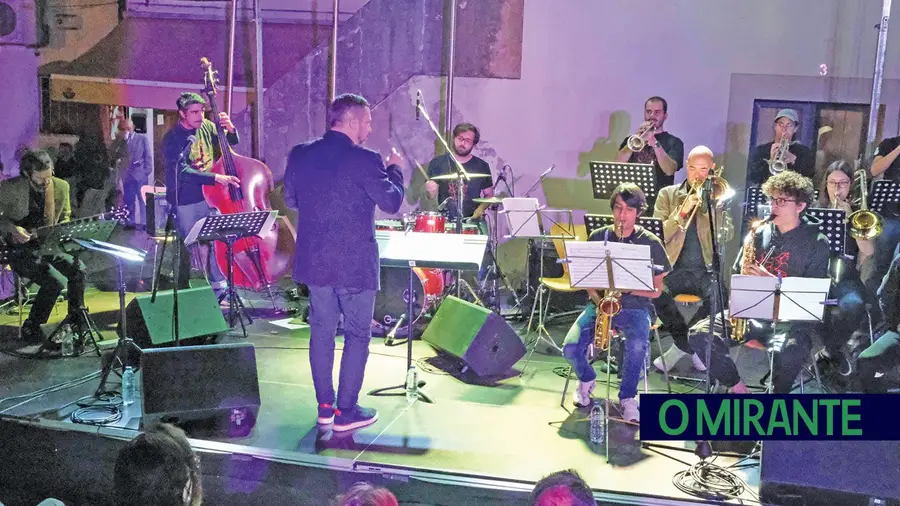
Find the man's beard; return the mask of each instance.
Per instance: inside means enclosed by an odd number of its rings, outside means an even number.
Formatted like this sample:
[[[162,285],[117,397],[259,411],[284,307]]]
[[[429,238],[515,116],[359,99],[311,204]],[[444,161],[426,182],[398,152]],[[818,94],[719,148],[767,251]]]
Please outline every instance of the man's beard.
[[[457,146],[454,146],[454,150],[457,156],[463,156],[461,157],[467,156],[472,152],[473,148],[470,148],[466,150]]]

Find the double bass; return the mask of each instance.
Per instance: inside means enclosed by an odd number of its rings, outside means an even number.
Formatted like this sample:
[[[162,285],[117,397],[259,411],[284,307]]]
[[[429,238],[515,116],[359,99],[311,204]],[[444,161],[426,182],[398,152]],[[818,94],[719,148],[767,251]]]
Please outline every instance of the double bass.
[[[240,186],[205,185],[202,190],[206,202],[222,214],[228,214],[272,210],[268,195],[274,188],[273,175],[268,167],[261,161],[233,153],[227,140],[225,131],[218,121],[219,112],[215,99],[217,92],[217,76],[209,60],[204,57],[201,61],[205,84],[203,92],[207,96],[217,130],[217,135],[221,156],[210,169],[211,173],[235,176],[240,180]],[[278,221],[276,220],[271,229],[261,231],[259,235],[240,239],[233,244],[233,286],[259,291],[270,288],[272,283],[284,275],[289,265],[290,257],[278,250]],[[215,259],[221,271],[227,275],[228,264],[225,244],[217,240],[214,245]]]

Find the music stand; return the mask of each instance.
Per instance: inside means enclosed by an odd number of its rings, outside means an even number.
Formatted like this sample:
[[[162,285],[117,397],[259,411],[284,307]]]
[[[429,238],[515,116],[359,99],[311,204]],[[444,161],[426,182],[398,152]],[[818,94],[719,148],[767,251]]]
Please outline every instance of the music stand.
[[[108,241],[113,231],[118,224],[118,220],[82,220],[59,224],[53,227],[44,241],[47,247],[40,250],[40,255],[47,255],[57,253],[64,253],[73,256],[75,268],[80,264],[79,256],[84,250],[81,241]],[[63,320],[59,323],[37,352],[44,353],[65,325],[70,325],[78,340],[77,345],[83,347],[86,341],[90,341],[98,357],[101,355],[98,343],[103,338],[97,326],[90,317],[88,308],[82,304],[74,315],[70,310]]]
[[[229,305],[229,326],[234,329],[236,319],[241,325],[243,337],[248,337],[244,321],[246,317],[248,325],[253,323],[252,318],[246,313],[244,304],[235,287],[233,282],[234,260],[233,245],[239,240],[246,237],[256,236],[266,227],[271,228],[277,216],[278,211],[262,211],[227,214],[211,214],[199,220],[192,228],[185,240],[186,246],[198,241],[208,241],[215,240],[223,242],[226,246],[227,271],[228,285],[224,292],[218,296],[219,301],[227,300]]]
[[[543,252],[547,240],[560,239],[567,239],[571,240],[577,238],[572,220],[572,210],[550,209],[539,207],[537,198],[506,198],[502,200],[503,209],[498,213],[506,215],[508,229],[511,233],[505,238],[528,238],[529,240],[540,239],[540,248]],[[542,341],[561,354],[563,349],[555,343],[545,325],[545,313],[549,307],[549,294],[545,302],[544,294],[548,290],[540,281],[544,273],[544,256],[541,252],[539,256],[539,286],[538,291],[534,298],[528,323],[526,335],[531,335],[535,311],[539,314],[537,326],[534,330],[536,336],[530,343],[531,348],[528,354],[522,370],[523,374],[537,346]],[[560,213],[568,217],[568,223],[560,223],[551,216]],[[544,219],[550,224],[551,232],[547,233]],[[552,232],[553,224],[559,227],[556,236]]]
[[[655,195],[655,170],[652,164],[627,163],[594,161],[589,163],[594,199],[608,199],[619,184],[627,182],[637,184],[647,197]]]
[[[413,307],[415,295],[414,284],[414,268],[430,268],[465,271],[480,270],[487,242],[487,236],[459,234],[441,234],[388,231],[376,231],[375,237],[378,244],[381,267],[409,268],[407,306],[408,330],[407,335],[407,357],[404,384],[380,388],[370,391],[368,395],[378,396],[387,395],[406,395],[408,372],[412,366],[412,333],[415,322],[413,318]],[[415,397],[429,403],[434,403],[433,398],[423,391],[424,381],[418,381],[412,387]],[[401,390],[396,393],[386,393],[394,390]]]
[[[831,283],[831,278],[771,277],[765,276],[733,275],[731,281],[730,317],[766,320],[770,320],[774,338],[775,323],[780,322],[807,321],[822,322],[824,311],[824,303],[827,298]],[[774,365],[774,350],[769,346],[770,373],[767,382],[767,392],[772,392],[772,369]],[[710,333],[714,332],[710,323]]]
[[[842,256],[845,251],[846,233],[847,229],[846,218],[846,212],[841,209],[815,208],[811,208],[806,211],[807,214],[816,218],[821,222],[818,224],[819,232],[825,235],[829,242],[830,248],[833,255]]]
[[[585,214],[584,219],[587,232],[587,236],[589,239],[593,232],[604,227],[614,224],[614,219],[612,215]],[[663,220],[653,217],[642,217],[638,218],[637,224],[656,235],[664,244],[665,240],[663,230]]]
[[[869,206],[872,211],[884,214],[883,209],[887,204],[900,202],[900,182],[884,180],[879,180],[874,183],[871,193]]]
[[[571,286],[575,288],[598,290],[622,290],[649,291],[654,290],[654,273],[650,246],[613,242],[608,242],[608,231],[606,241],[565,241],[566,261],[569,265]],[[607,429],[609,417],[611,368],[611,353],[607,353],[606,409],[604,409],[604,428],[606,457],[609,462],[609,433]],[[567,375],[567,388],[570,375]]]
[[[118,290],[120,310],[120,330],[116,347],[108,361],[102,361],[101,379],[98,388],[95,393],[95,398],[109,392],[105,389],[106,382],[110,373],[118,368],[120,377],[125,368],[133,364],[134,352],[139,356],[142,351],[127,334],[125,297],[126,291],[123,261],[143,263],[147,253],[141,250],[125,247],[102,241],[93,240],[89,241],[75,240],[78,244],[87,249],[111,256],[116,259],[118,275]]]

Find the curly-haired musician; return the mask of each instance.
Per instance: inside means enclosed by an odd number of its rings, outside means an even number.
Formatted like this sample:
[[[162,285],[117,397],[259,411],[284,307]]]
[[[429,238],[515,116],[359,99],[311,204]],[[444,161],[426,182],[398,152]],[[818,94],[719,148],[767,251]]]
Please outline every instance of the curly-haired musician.
[[[801,214],[813,202],[814,192],[811,180],[793,171],[785,171],[770,178],[763,184],[762,189],[772,206],[769,223],[757,227],[740,252],[734,267],[734,273],[758,276],[794,276],[814,278],[828,277],[829,244],[827,238],[819,232],[816,226],[805,222]],[[775,354],[772,379],[774,393],[790,393],[795,378],[810,354],[813,337],[820,325],[815,322],[779,322],[775,330],[777,334],[787,333],[783,347]],[[721,317],[717,315],[715,329],[717,335],[714,339],[709,332],[710,317],[690,329],[689,343],[705,361],[705,351],[711,338],[711,359],[708,365],[711,377],[736,393],[747,393],[747,389],[729,352],[728,344],[721,337]],[[761,328],[750,324],[750,331],[744,338],[767,341],[772,338],[771,326],[765,324]]]
[[[633,291],[622,294],[620,299],[621,309],[611,320],[611,327],[624,334],[624,358],[621,369],[622,377],[619,394],[623,419],[639,422],[639,410],[636,398],[638,383],[649,343],[649,336],[653,306],[651,300],[659,296],[662,291],[663,278],[671,269],[662,243],[653,233],[636,224],[637,218],[647,208],[646,200],[641,189],[633,183],[622,183],[613,192],[610,202],[615,223],[592,232],[589,241],[609,241],[650,246],[651,258],[655,266],[662,266],[662,271],[654,274],[654,291]],[[591,393],[595,386],[596,374],[587,359],[588,348],[595,338],[596,305],[589,303],[569,330],[565,338],[563,352],[579,380],[574,395],[574,405],[582,407],[591,405]],[[592,300],[600,300],[596,293],[591,293]]]
[[[14,272],[29,279],[40,287],[28,317],[22,328],[22,338],[28,342],[39,342],[45,339],[40,326],[47,322],[60,293],[67,286],[68,312],[74,315],[84,305],[85,265],[68,254],[40,255],[36,248],[37,244],[36,237],[31,231],[41,227],[67,222],[71,216],[70,187],[66,181],[53,176],[53,163],[48,153],[42,150],[23,154],[19,166],[20,176],[2,181],[0,185],[0,233],[9,246],[9,264]],[[75,321],[75,327],[85,322]]]
[[[683,167],[684,159],[684,146],[682,140],[666,131],[663,125],[667,119],[668,107],[667,101],[661,97],[655,96],[646,100],[644,106],[644,121],[634,135],[644,141],[633,147],[629,141],[630,137],[623,140],[621,144],[616,158],[617,162],[642,163],[652,163],[655,168],[655,188],[659,189],[674,184],[674,174]],[[653,207],[656,195],[648,195],[648,206]],[[635,151],[631,148],[643,146]]]
[[[661,371],[664,365],[670,370],[685,354],[690,354],[695,368],[705,372],[705,367],[688,343],[688,329],[693,324],[709,315],[709,297],[712,286],[707,268],[712,264],[712,235],[717,232],[720,243],[724,244],[734,236],[734,228],[730,214],[725,211],[722,199],[716,205],[715,222],[718,229],[715,233],[711,228],[708,212],[699,190],[716,166],[710,149],[705,146],[697,146],[688,154],[686,179],[682,184],[669,186],[660,190],[655,206],[654,216],[662,220],[666,253],[673,270],[665,277],[663,294],[653,301],[659,318],[672,337],[674,344],[654,364]],[[674,297],[680,294],[697,296],[703,300],[702,305],[689,322],[684,321]]]
[[[799,125],[799,118],[797,112],[792,109],[782,109],[777,114],[774,121],[775,137],[773,141],[759,145],[752,149],[748,160],[747,187],[761,184],[771,177],[770,163],[780,157],[784,163],[787,170],[791,170],[810,178],[815,177],[815,153],[809,148],[795,141],[794,136]],[[788,147],[788,151],[780,154],[781,148],[785,143]]]

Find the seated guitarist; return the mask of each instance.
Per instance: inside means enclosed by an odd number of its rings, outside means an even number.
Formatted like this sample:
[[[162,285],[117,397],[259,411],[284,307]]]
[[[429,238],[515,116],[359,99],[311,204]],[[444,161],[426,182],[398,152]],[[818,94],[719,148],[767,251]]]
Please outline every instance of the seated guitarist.
[[[23,339],[29,342],[41,342],[44,338],[41,328],[48,320],[56,301],[64,286],[68,288],[68,312],[73,313],[83,306],[85,283],[85,267],[80,261],[76,264],[72,256],[61,253],[41,256],[37,251],[39,245],[31,231],[40,227],[69,221],[71,215],[70,188],[67,182],[53,176],[53,161],[45,150],[25,152],[20,161],[20,176],[0,182],[0,234],[9,247],[9,263],[13,271],[20,276],[28,279],[40,287],[22,331]]]

